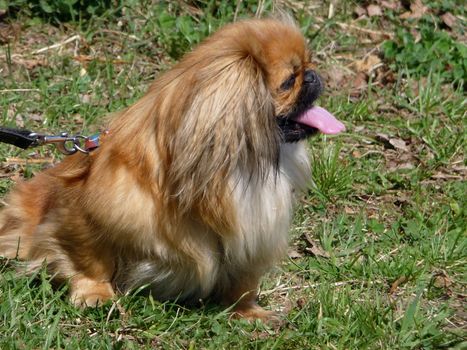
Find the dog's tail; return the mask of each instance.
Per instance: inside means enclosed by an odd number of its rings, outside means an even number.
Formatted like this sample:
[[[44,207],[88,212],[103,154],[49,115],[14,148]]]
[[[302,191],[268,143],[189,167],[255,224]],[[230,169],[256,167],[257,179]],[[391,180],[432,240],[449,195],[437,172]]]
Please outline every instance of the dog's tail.
[[[27,259],[33,243],[33,235],[42,220],[47,204],[47,193],[49,189],[43,187],[47,184],[37,184],[41,179],[36,178],[31,181],[20,182],[15,189],[10,195],[0,213],[0,256],[9,259]]]
[[[17,258],[22,259],[26,258],[30,249],[32,241],[32,236],[40,219],[41,209],[35,206],[37,199],[27,197],[27,192],[25,187],[29,187],[27,183],[21,183],[18,187],[9,197],[5,205],[0,214],[0,256],[11,259]]]

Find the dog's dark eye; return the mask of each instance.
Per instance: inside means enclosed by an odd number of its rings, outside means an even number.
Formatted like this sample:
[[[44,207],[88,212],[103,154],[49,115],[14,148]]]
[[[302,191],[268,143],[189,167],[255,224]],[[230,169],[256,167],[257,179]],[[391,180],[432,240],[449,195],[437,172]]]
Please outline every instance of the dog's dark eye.
[[[294,86],[295,82],[296,79],[295,74],[293,74],[289,77],[281,84],[280,89],[283,90],[288,90],[292,88]]]

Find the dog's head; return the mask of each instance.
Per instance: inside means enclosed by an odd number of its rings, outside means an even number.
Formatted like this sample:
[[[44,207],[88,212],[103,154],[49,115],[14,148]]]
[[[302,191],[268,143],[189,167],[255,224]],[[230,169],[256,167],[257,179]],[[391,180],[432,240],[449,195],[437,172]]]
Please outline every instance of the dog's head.
[[[345,130],[345,126],[329,113],[320,107],[314,107],[314,103],[323,90],[323,83],[320,77],[310,62],[310,53],[307,48],[305,39],[296,26],[289,18],[285,17],[282,21],[266,20],[255,22],[249,29],[252,33],[243,37],[251,44],[250,51],[260,66],[274,105],[275,116],[280,129],[281,138],[283,142],[294,142],[299,141],[319,131],[324,133],[333,134]]]

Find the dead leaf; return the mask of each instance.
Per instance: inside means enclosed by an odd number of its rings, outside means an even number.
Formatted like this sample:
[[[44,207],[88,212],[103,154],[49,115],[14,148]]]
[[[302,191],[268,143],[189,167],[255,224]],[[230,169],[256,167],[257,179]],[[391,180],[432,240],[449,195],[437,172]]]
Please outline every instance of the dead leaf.
[[[429,8],[423,4],[422,0],[416,0],[411,3],[410,8],[414,16],[418,16],[414,18],[419,18],[423,16],[426,12],[427,13]]]
[[[302,310],[300,309],[302,309],[306,306],[307,302],[305,298],[299,298],[299,300],[298,298],[296,302],[298,309]]]
[[[297,251],[297,250],[293,248],[289,248],[288,253],[288,257],[292,259],[295,259],[303,257],[303,255]]]
[[[363,72],[367,74],[370,74],[372,70],[381,63],[381,59],[378,56],[371,54],[363,58],[362,60],[358,60],[354,62],[355,67],[358,72]]]
[[[403,206],[411,203],[410,199],[404,194],[399,192],[393,202],[395,206],[401,207]]]
[[[408,12],[404,12],[402,15],[398,16],[402,19],[406,19],[411,18],[410,15],[411,17],[411,13],[410,11],[406,11]]]
[[[314,256],[319,257],[329,258],[330,256],[328,253],[323,250],[320,246],[314,245],[310,248],[306,248],[305,250],[313,254]]]
[[[81,67],[80,71],[79,75],[80,73],[80,77],[83,77],[87,75],[88,74],[86,69],[83,67]]]
[[[362,90],[366,89],[367,85],[367,75],[362,72],[358,72],[352,82],[351,81],[351,86],[353,90],[351,93],[352,96],[355,96],[355,94],[359,95],[360,94]]]
[[[347,206],[344,207],[344,212],[347,214],[352,215],[356,213],[357,212],[353,209]]]
[[[73,115],[73,119],[74,123],[78,125],[82,125],[84,124],[84,120],[82,116],[78,113],[77,113]]]
[[[417,43],[421,41],[421,34],[416,28],[412,28],[411,27],[410,32],[412,35],[414,39],[414,42]]]
[[[377,133],[375,136],[375,138],[376,140],[385,144],[389,144],[390,137],[386,134],[382,133]]]
[[[356,17],[361,17],[366,15],[367,13],[368,12],[364,8],[360,6],[356,6],[354,10],[354,13],[358,16]]]
[[[399,170],[407,170],[414,169],[415,167],[415,165],[413,163],[409,162],[399,163],[392,161],[391,161],[387,164],[389,164],[388,169],[391,172]]]
[[[325,76],[326,86],[332,89],[338,88],[342,87],[343,82],[346,77],[346,72],[343,67],[337,66],[333,66],[326,70]]]
[[[410,5],[410,11],[405,12],[401,15],[400,16],[401,19],[416,19],[420,18],[425,14],[428,12],[428,7],[423,4],[421,0],[414,0]]]
[[[380,16],[384,15],[383,14],[382,10],[381,10],[380,6],[373,4],[371,4],[366,7],[369,17]]]
[[[407,282],[408,280],[409,279],[405,276],[402,276],[400,277],[392,283],[391,288],[390,286],[389,294],[394,294],[396,290],[397,290],[399,286]]]
[[[413,161],[414,159],[413,154],[409,152],[405,152],[407,153],[398,154],[397,157],[400,163],[404,162]]]
[[[379,32],[371,32],[369,33],[368,34],[368,35],[371,40],[371,42],[377,42],[377,43],[381,42],[381,36],[383,35],[385,35]]]
[[[271,337],[271,335],[268,331],[264,331],[256,330],[250,333],[250,339],[254,340],[254,341],[267,339]],[[154,347],[154,349],[158,349],[162,348],[162,344],[164,344],[163,342],[159,342],[159,346]],[[190,347],[195,348],[191,346],[191,344],[190,343]]]
[[[381,70],[381,72],[378,71],[379,75],[380,74],[377,78],[382,84],[386,85],[394,83],[397,80],[396,75],[394,72],[388,69],[384,70]]]
[[[15,63],[26,68],[27,70],[31,70],[37,67],[41,67],[46,65],[45,61],[41,58],[37,59],[26,59],[21,57],[17,57],[15,58],[14,59],[14,63]]]
[[[398,170],[398,165],[399,165],[396,161],[390,160],[386,162],[386,169],[387,167],[388,171],[393,172],[397,170]]]
[[[382,133],[379,133],[375,135],[375,139],[381,143],[386,147],[384,148],[396,149],[401,150],[405,152],[408,152],[409,150],[405,141],[399,138],[395,138],[391,137],[386,134]]]
[[[398,166],[398,169],[408,170],[416,168],[414,167],[416,166],[412,163],[410,162],[406,162],[401,164]]]
[[[391,1],[383,1],[385,0],[381,1],[381,6],[388,9],[395,10],[399,8],[400,7],[400,3],[399,2]]]
[[[24,120],[21,114],[17,114],[15,118],[16,125],[17,127],[24,128]]]
[[[91,101],[91,95],[89,94],[79,94],[79,99],[81,103],[85,104],[89,104]]]
[[[389,141],[390,144],[396,149],[402,150],[406,152],[408,151],[407,145],[406,144],[404,140],[397,138],[391,138]]]
[[[447,274],[443,271],[438,273],[433,277],[433,285],[437,288],[448,288],[452,285],[452,281]]]
[[[312,253],[314,256],[319,257],[329,258],[331,256],[325,251],[324,251],[320,244],[316,241],[311,238],[306,232],[303,237],[305,237],[307,242],[310,246],[310,247],[305,248],[306,251]]]
[[[27,118],[32,121],[38,122],[42,122],[44,118],[43,114],[34,113],[30,113],[32,114],[29,114]]]
[[[9,24],[1,22],[0,23],[0,44],[4,44],[18,39],[21,29],[21,25],[16,23],[14,24]]]
[[[354,132],[359,133],[365,130],[365,126],[361,125],[358,126],[357,125],[354,129]]]
[[[441,14],[441,18],[446,25],[447,26],[450,28],[454,28],[457,23],[457,19],[452,13],[448,12],[442,15]]]
[[[396,114],[399,113],[399,109],[392,104],[388,103],[383,103],[383,104],[377,106],[379,112],[388,113],[392,113]]]
[[[289,314],[291,314],[290,313],[294,307],[293,301],[291,299],[287,298],[283,300],[282,305],[283,305],[281,309],[281,313],[285,316]]]

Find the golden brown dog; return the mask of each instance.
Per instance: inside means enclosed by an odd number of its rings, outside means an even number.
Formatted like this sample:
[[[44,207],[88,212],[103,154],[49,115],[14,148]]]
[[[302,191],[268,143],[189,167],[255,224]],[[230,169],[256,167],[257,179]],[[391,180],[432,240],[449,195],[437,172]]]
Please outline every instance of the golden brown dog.
[[[148,284],[156,299],[194,300],[209,297],[227,305],[236,303],[235,312],[244,317],[266,319],[272,314],[255,304],[259,278],[285,254],[295,192],[305,187],[310,176],[308,159],[303,140],[318,130],[325,133],[337,133],[343,130],[343,125],[322,108],[312,106],[322,89],[321,79],[311,68],[304,38],[291,20],[264,19],[239,22],[225,27],[207,39],[169,71],[159,77],[141,99],[115,117],[108,126],[110,133],[99,148],[88,155],[76,154],[30,180],[17,185],[1,215],[0,228],[0,255],[27,260],[30,271],[45,263],[57,280],[70,280],[71,300],[77,305],[94,305],[137,286]]]

